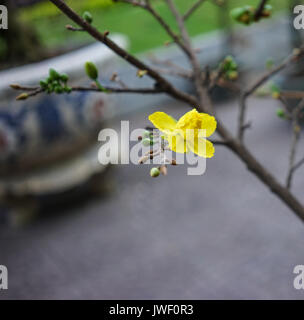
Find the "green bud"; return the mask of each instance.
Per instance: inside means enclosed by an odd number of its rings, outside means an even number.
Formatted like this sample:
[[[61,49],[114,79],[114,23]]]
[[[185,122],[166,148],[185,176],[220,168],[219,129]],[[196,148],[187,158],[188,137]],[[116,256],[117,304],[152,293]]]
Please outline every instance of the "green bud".
[[[49,70],[49,75],[51,80],[56,80],[60,78],[60,75],[59,74],[55,69],[51,68]]]
[[[64,91],[67,93],[69,93],[73,90],[72,89],[71,87],[66,87],[68,86],[64,87]]]
[[[151,134],[151,132],[147,130],[145,130],[142,135],[143,138],[150,138]]]
[[[228,79],[231,80],[236,80],[238,77],[238,72],[233,70],[231,72],[230,70],[227,74]]]
[[[253,21],[255,9],[251,6],[245,6],[243,7],[235,8],[232,10],[230,12],[231,17],[238,22],[244,24],[248,25]]]
[[[246,13],[246,9],[242,7],[238,7],[233,9],[230,11],[230,14],[231,18],[237,21],[241,18],[244,13]]]
[[[151,140],[148,138],[144,138],[142,141],[143,146],[147,147],[151,145]]]
[[[40,84],[41,88],[45,89],[47,86],[48,85],[46,81],[42,80],[41,79]]]
[[[61,74],[60,77],[61,81],[66,82],[67,82],[69,78],[67,74]]]
[[[61,94],[63,92],[63,88],[60,86],[55,86],[55,87],[54,91],[58,94]]]
[[[90,12],[86,11],[85,11],[82,16],[83,18],[87,23],[91,24],[93,20],[92,14]]]
[[[272,95],[273,98],[278,99],[280,96],[281,89],[280,88],[278,85],[272,82],[270,88]]]
[[[264,9],[262,13],[262,16],[265,18],[267,18],[271,16],[273,9],[273,7],[271,5],[267,4],[264,6]]]
[[[220,65],[220,69],[224,71],[225,72],[232,71],[236,71],[238,67],[237,63],[236,62],[233,57],[229,55],[222,61]]]
[[[98,78],[98,71],[94,63],[90,62],[86,62],[85,65],[85,70],[87,75],[90,79],[95,80]]]
[[[158,168],[154,167],[150,170],[150,176],[156,178],[154,177],[158,177],[160,173],[160,170]]]
[[[20,95],[16,97],[16,100],[25,100],[29,97],[28,93],[21,93]]]
[[[285,116],[285,111],[283,109],[279,108],[280,109],[277,109],[276,113],[279,118],[284,118]]]

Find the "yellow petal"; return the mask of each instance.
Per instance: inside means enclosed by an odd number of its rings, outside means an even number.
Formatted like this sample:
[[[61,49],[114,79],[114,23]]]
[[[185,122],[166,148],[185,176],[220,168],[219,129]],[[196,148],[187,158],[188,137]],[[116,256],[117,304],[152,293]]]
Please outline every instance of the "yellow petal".
[[[192,139],[188,140],[187,138],[187,147],[194,153],[202,157],[206,158],[210,158],[214,156],[214,152],[215,150],[213,144],[209,141],[205,139],[201,138],[196,138],[198,139]]]
[[[178,134],[174,134],[176,135],[167,135],[166,138],[169,144],[169,148],[173,151],[177,153],[187,153],[188,151],[187,147],[186,142],[182,136]]]
[[[179,129],[185,130],[188,129],[199,129],[201,126],[201,117],[197,110],[196,109],[192,109],[192,110],[184,114],[178,121],[176,127]]]
[[[199,134],[200,137],[204,137],[202,136],[208,137],[213,134],[216,129],[217,125],[216,119],[212,116],[209,115],[205,113],[200,113],[201,123],[201,127],[200,129],[206,130],[205,133],[205,135],[201,135]]]
[[[173,131],[175,128],[176,124],[176,120],[167,114],[163,112],[155,112],[149,116],[149,120],[153,123],[153,125],[161,131],[165,132],[168,131]]]

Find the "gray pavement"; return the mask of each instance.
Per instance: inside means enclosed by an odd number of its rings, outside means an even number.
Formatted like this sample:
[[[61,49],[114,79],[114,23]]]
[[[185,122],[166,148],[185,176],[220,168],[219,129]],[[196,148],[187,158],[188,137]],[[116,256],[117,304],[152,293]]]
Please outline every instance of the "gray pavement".
[[[225,299],[304,299],[304,290],[293,289],[293,269],[296,264],[304,264],[304,226],[292,212],[249,172],[239,160],[225,148],[217,146],[215,157],[207,162],[207,172],[202,176],[187,176],[185,166],[170,167],[168,176],[155,179],[150,179],[148,166],[117,166],[110,171],[104,183],[114,183],[113,191],[97,199],[77,206],[73,209],[43,213],[31,223],[18,228],[0,226],[0,264],[6,264],[9,270],[9,290],[0,292],[0,299],[35,299]],[[290,137],[290,125],[275,116],[275,101],[252,99],[250,103],[249,117],[254,122],[247,138],[250,147],[270,170],[282,180],[285,178]],[[235,130],[236,102],[228,102],[217,108],[220,117],[227,123],[230,129]],[[141,112],[125,115],[123,120],[130,119],[132,128],[148,125],[147,116],[150,110]],[[184,105],[174,102],[168,102],[157,108],[179,117],[186,109]],[[304,182],[303,177],[304,167],[298,172],[293,188],[299,199],[303,198]],[[304,153],[302,144],[300,154]]]

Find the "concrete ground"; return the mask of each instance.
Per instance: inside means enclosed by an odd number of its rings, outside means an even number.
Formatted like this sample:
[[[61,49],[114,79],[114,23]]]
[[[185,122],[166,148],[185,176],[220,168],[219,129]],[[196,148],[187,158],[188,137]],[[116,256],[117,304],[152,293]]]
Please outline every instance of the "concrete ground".
[[[217,145],[215,157],[207,161],[207,172],[202,176],[186,176],[186,166],[170,167],[168,176],[155,179],[149,178],[149,167],[132,165],[116,166],[111,170],[105,183],[114,183],[113,191],[102,197],[67,210],[41,214],[38,218],[23,227],[16,228],[0,226],[0,264],[7,265],[9,272],[9,290],[0,292],[0,299],[217,299],[304,299],[304,290],[295,290],[293,286],[293,270],[295,265],[304,264],[304,227],[297,217],[254,176],[246,170],[245,166],[230,152],[223,147]],[[250,103],[249,119],[253,120],[253,126],[247,133],[247,140],[250,147],[267,167],[283,181],[285,177],[290,139],[290,125],[275,116],[276,101],[252,99]],[[236,102],[227,102],[217,108],[220,116],[231,130],[235,130]],[[125,116],[123,120],[129,119],[133,128],[147,125],[148,110]],[[157,108],[177,116],[184,114],[185,106],[175,102],[168,102]],[[293,190],[301,200],[304,188],[303,168],[299,170],[294,182]],[[301,144],[299,153],[303,156],[304,150]]]

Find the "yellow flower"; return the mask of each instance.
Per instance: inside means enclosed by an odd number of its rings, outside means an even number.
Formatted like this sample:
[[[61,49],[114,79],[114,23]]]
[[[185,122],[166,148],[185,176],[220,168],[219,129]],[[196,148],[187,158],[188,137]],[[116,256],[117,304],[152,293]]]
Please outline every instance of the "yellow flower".
[[[189,150],[202,157],[209,158],[213,157],[214,153],[214,147],[212,143],[204,138],[213,134],[216,129],[217,123],[214,117],[204,113],[199,113],[195,108],[185,114],[177,121],[166,113],[162,112],[156,112],[150,115],[149,119],[157,129],[164,133],[164,138],[168,141],[170,150],[180,153],[187,153]]]

